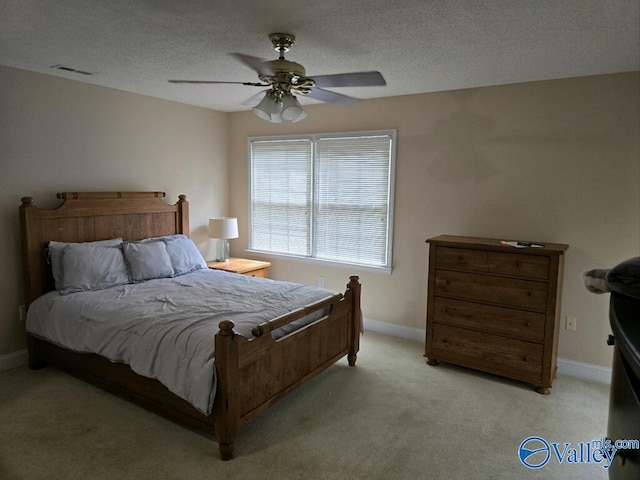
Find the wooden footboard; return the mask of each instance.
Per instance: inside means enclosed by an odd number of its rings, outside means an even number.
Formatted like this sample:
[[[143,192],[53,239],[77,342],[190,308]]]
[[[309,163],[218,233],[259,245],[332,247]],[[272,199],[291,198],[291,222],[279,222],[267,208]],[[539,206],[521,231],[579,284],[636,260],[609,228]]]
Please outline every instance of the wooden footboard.
[[[238,428],[286,395],[346,355],[351,366],[355,365],[359,344],[360,320],[360,285],[356,276],[351,276],[344,296],[338,295],[330,299],[296,311],[255,328],[253,338],[248,339],[233,332],[233,322],[226,321],[220,322],[220,330],[216,336],[215,352],[218,381],[214,410],[215,418],[215,432],[223,461],[232,458],[235,438]],[[278,339],[272,339],[271,331],[320,309],[327,309],[328,313],[321,318],[290,334]]]

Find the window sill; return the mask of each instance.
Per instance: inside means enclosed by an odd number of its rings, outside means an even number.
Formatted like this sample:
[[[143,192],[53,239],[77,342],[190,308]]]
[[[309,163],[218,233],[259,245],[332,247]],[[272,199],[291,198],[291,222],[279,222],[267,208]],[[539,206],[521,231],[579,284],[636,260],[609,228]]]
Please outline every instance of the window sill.
[[[246,249],[245,251],[253,256],[266,260],[271,261],[275,259],[282,259],[299,263],[312,264],[340,268],[348,270],[352,273],[364,272],[391,275],[393,268],[391,267],[381,267],[360,265],[333,261],[322,259],[275,253],[256,250]]]

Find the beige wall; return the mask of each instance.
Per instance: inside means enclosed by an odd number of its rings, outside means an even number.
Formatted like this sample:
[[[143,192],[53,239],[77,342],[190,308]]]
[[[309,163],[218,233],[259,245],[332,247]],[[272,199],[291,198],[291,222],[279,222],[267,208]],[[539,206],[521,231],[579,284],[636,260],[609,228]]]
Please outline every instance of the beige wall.
[[[165,190],[168,202],[175,203],[179,194],[186,194],[190,204],[190,221],[191,235],[205,254],[210,246],[205,231],[209,216],[228,214],[227,162],[228,114],[40,74],[0,67],[0,206],[2,230],[0,243],[0,355],[24,349],[24,325],[19,323],[18,305],[23,303],[19,235],[18,210],[21,196],[34,196],[39,207],[52,207],[58,204],[54,195],[60,191]]]
[[[609,295],[593,295],[584,288],[580,275],[586,269],[610,266],[640,253],[640,76],[633,73],[549,81],[371,100],[346,108],[321,105],[310,106],[308,118],[296,124],[272,125],[247,112],[231,114],[229,130],[231,213],[239,217],[240,238],[232,241],[232,254],[243,255],[247,244],[247,136],[397,128],[397,151],[393,274],[387,275],[273,258],[272,277],[315,284],[318,276],[325,276],[327,288],[342,291],[350,273],[359,273],[363,286],[363,311],[366,318],[417,329],[424,329],[428,247],[424,240],[439,233],[543,241],[570,244],[566,257],[559,356],[571,360],[610,367],[611,351],[604,343],[609,330],[607,314]],[[566,315],[578,317],[576,332],[563,330]]]
[[[350,273],[358,273],[363,283],[363,310],[367,318],[416,329],[424,329],[428,237],[445,233],[568,243],[562,314],[578,317],[577,332],[560,331],[560,357],[609,367],[612,352],[606,347],[608,295],[589,294],[581,284],[580,273],[589,268],[609,266],[640,253],[640,220],[639,73],[620,74],[370,100],[345,108],[322,105],[309,106],[309,117],[298,124],[270,125],[248,112],[225,114],[63,79],[0,67],[0,208],[3,226],[0,247],[0,355],[24,349],[24,327],[18,321],[18,305],[22,303],[18,218],[19,197],[33,195],[40,207],[56,206],[55,193],[64,190],[165,190],[169,201],[186,192],[191,203],[191,234],[206,255],[209,244],[205,231],[208,216],[229,214],[240,217],[240,238],[232,241],[232,254],[243,256],[247,238],[247,136],[396,128],[398,132],[393,273],[389,275],[274,259],[272,277],[316,284],[318,275],[326,277],[326,287],[342,291]]]

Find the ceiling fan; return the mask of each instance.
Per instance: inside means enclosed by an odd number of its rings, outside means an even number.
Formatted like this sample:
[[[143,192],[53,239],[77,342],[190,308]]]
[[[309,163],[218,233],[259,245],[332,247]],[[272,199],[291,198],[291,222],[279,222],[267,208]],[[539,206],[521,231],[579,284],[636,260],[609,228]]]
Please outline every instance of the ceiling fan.
[[[195,84],[237,84],[270,88],[257,94],[265,97],[252,109],[257,116],[274,123],[279,123],[283,120],[298,121],[307,117],[295,95],[304,95],[314,99],[339,105],[351,105],[359,99],[323,89],[329,87],[382,86],[386,85],[385,79],[379,72],[375,71],[322,75],[307,77],[305,69],[302,65],[285,59],[284,55],[295,42],[295,36],[287,33],[273,33],[268,36],[279,55],[277,60],[268,60],[253,56],[237,53],[230,54],[255,71],[258,75],[260,82],[245,82],[202,80],[167,80],[172,83]]]

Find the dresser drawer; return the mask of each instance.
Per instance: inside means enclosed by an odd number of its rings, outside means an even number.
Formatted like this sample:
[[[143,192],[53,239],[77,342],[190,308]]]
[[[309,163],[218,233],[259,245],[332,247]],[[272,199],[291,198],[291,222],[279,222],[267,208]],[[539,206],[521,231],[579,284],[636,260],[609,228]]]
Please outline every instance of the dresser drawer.
[[[461,327],[465,327],[497,334],[505,335],[526,340],[542,342],[544,337],[546,314],[507,308],[454,299],[444,298],[435,296],[433,318],[435,322]]]
[[[548,256],[528,255],[513,253],[491,252],[460,248],[438,247],[436,254],[436,268],[484,272],[535,279],[545,280],[549,278],[549,260]]]
[[[507,253],[488,252],[488,271],[492,273],[508,275],[544,280],[549,279],[549,258],[545,256],[527,255]]]
[[[459,248],[438,247],[436,253],[436,268],[444,268],[466,270],[470,270],[484,272],[488,271],[488,252],[484,251]]]
[[[548,283],[520,279],[445,270],[436,270],[434,290],[435,295],[465,299],[535,310],[543,312],[547,309]]]
[[[539,344],[451,326],[435,323],[432,331],[431,350],[428,354],[444,361],[449,361],[496,373],[500,373],[533,382],[540,382],[542,375],[543,346]]]

